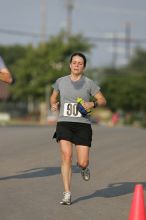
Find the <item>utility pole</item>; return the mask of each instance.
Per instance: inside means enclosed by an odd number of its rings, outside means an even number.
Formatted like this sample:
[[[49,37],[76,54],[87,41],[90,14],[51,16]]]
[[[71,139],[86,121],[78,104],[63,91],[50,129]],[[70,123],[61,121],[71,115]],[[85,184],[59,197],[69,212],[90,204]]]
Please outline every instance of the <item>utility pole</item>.
[[[66,4],[67,14],[67,25],[66,30],[68,38],[70,35],[71,37],[72,31],[72,12],[74,7],[73,2],[73,0],[66,0]]]
[[[112,42],[112,67],[115,68],[117,64],[118,52],[117,53],[118,40],[117,33],[113,33]]]
[[[131,25],[128,21],[125,25],[125,57],[127,61],[130,59],[131,51]]]
[[[41,43],[44,43],[46,39],[46,17],[47,13],[45,12],[47,12],[46,8],[47,10],[46,4],[46,0],[41,0]]]

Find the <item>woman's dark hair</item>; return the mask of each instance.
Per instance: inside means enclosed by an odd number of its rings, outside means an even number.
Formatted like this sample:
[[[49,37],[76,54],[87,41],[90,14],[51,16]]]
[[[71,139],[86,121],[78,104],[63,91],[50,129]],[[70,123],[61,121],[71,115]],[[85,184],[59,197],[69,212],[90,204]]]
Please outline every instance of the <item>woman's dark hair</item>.
[[[83,58],[84,62],[84,67],[86,67],[87,60],[86,59],[85,55],[80,52],[75,52],[71,55],[70,59],[70,63],[71,63],[74,56],[79,56]]]

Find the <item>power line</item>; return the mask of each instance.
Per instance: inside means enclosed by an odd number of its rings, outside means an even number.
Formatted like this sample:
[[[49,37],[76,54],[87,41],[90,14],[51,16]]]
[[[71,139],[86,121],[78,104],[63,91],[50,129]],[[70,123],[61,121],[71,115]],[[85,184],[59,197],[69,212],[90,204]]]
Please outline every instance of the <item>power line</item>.
[[[115,39],[119,42],[124,43],[127,39],[126,37],[122,37],[118,36],[118,33],[117,35],[113,37],[113,36],[111,37],[107,36],[109,37],[104,36],[98,37],[83,37],[87,40],[94,42],[108,43],[113,41],[113,38],[115,41]],[[8,29],[0,28],[0,33],[2,34],[15,35],[19,35],[27,37],[41,38],[41,34],[39,33],[29,32],[17,30],[12,30]],[[130,43],[137,44],[145,44],[146,42],[146,38],[134,38],[130,37],[129,39],[128,37],[128,40]],[[49,37],[48,33],[47,35],[46,33],[46,37]]]
[[[107,37],[103,36],[99,37],[85,37],[85,39],[95,42],[108,43],[113,41],[113,39],[118,41],[119,42],[123,43],[128,40],[124,37],[119,37],[117,33],[117,36],[111,37]],[[146,43],[146,38],[132,38],[128,39],[129,42],[135,44],[141,44],[139,43],[144,44]]]
[[[38,33],[28,32],[16,30],[13,30],[0,28],[0,33],[2,34],[15,35],[19,36],[17,35],[28,37],[41,38],[41,35]]]

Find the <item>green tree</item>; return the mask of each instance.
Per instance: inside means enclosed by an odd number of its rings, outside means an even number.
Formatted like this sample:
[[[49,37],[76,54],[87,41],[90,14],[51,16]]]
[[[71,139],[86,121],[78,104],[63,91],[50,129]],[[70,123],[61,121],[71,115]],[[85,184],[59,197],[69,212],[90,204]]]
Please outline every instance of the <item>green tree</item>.
[[[118,110],[116,109],[121,109],[125,111],[131,111],[129,112],[139,111],[146,112],[146,95],[145,97],[146,91],[146,62],[145,64],[146,56],[146,52],[142,50],[136,50],[135,54],[134,55],[127,66],[123,68],[119,68],[115,70],[109,69],[105,69],[104,72],[106,76],[105,80],[102,86],[106,97],[107,97],[108,105],[113,111]]]
[[[138,48],[135,51],[135,52],[129,63],[126,68],[128,68],[126,69],[130,71],[131,69],[133,73],[140,74],[146,74],[146,51],[142,49]]]
[[[0,54],[4,59],[8,67],[11,68],[11,67],[15,62],[21,58],[24,58],[26,54],[28,46],[14,45],[10,45],[12,46],[0,46]]]
[[[133,112],[134,111],[146,111],[146,98],[145,93],[146,95],[146,89],[145,85],[146,81],[146,77],[144,76],[135,76],[129,75],[127,76],[111,76],[102,84],[103,91],[107,99],[108,105],[113,111],[117,110],[118,109],[122,109],[125,111]]]
[[[24,57],[20,57],[12,66],[12,70],[14,74],[15,80],[16,81],[11,90],[12,94],[12,100],[19,101],[27,101],[30,94],[34,100],[44,100],[46,87],[51,85],[58,77],[68,74],[69,69],[68,68],[68,59],[72,52],[77,51],[81,51],[87,53],[89,53],[92,46],[82,35],[73,36],[68,39],[66,39],[65,33],[61,33],[57,36],[51,38],[47,43],[41,44],[36,47],[28,46]]]

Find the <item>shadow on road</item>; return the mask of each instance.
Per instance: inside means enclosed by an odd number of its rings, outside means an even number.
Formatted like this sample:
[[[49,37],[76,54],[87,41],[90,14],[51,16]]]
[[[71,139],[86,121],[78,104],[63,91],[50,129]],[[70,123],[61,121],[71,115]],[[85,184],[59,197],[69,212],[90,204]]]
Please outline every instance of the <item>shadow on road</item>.
[[[146,182],[120,182],[116,183],[112,183],[107,186],[107,187],[100,189],[99,189],[92,193],[88,195],[80,197],[73,201],[73,203],[77,203],[77,202],[94,198],[99,197],[110,198],[124,195],[129,194],[134,192],[134,188],[136,184],[142,184],[145,190],[146,188]],[[55,175],[59,175],[61,171],[60,168],[61,167],[41,167],[39,168],[35,168],[27,170],[21,171],[19,174],[10,176],[0,177],[0,181],[15,179],[19,179],[36,178],[46,177]],[[72,166],[73,173],[79,173],[80,171],[80,169],[75,165]]]
[[[44,177],[56,175],[60,174],[61,170],[60,171],[60,167],[39,167],[41,168],[37,168],[21,171],[20,174],[8,176],[2,177],[0,177],[0,181],[4,180],[17,179],[36,178],[43,177]],[[79,168],[75,165],[73,165],[72,168],[73,173],[78,173],[80,172]]]
[[[145,190],[146,188],[146,182],[121,182],[119,183],[114,183],[110,184],[105,188],[97,190],[91,194],[84,196],[80,197],[73,201],[73,203],[77,203],[77,202],[90,199],[98,197],[110,198],[124,195],[129,194],[134,192],[134,188],[136,184],[142,184]]]

